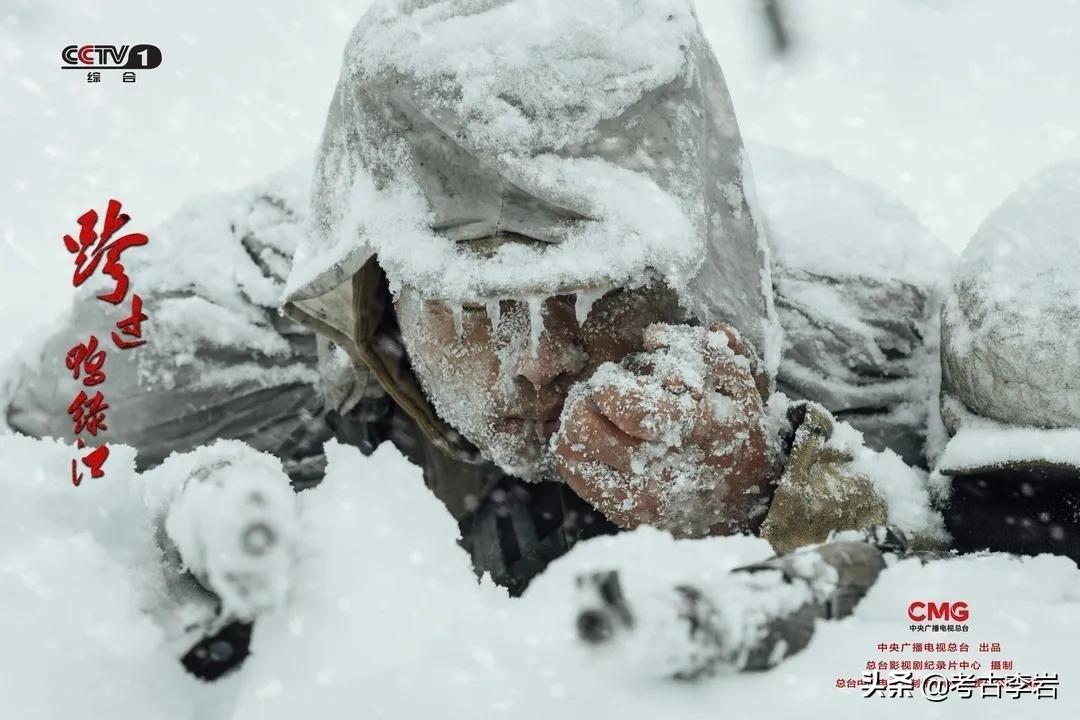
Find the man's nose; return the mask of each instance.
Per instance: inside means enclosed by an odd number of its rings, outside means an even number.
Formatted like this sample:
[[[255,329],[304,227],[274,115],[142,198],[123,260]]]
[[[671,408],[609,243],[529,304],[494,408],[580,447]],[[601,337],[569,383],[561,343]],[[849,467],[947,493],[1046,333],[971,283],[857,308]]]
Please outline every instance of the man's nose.
[[[527,342],[511,368],[515,377],[524,378],[537,389],[551,385],[558,378],[564,375],[575,376],[585,367],[585,355],[569,333],[564,333],[545,327],[539,338],[534,352]]]

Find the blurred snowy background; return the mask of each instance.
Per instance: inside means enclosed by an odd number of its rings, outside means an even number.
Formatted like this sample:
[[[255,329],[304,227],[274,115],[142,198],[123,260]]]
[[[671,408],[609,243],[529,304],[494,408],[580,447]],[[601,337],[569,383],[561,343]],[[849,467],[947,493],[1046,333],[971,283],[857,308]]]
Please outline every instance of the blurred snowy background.
[[[976,558],[923,568],[911,561],[891,570],[851,620],[825,624],[809,650],[770,674],[690,686],[659,682],[640,669],[590,658],[572,643],[571,577],[581,570],[627,564],[646,588],[677,579],[678,568],[703,567],[714,574],[769,554],[765,541],[741,538],[677,544],[647,531],[589,544],[541,578],[521,603],[509,603],[496,588],[473,584],[448,519],[411,467],[387,447],[367,461],[354,449],[331,445],[329,481],[298,498],[305,539],[290,608],[258,625],[251,659],[242,672],[215,687],[197,684],[167,652],[141,605],[154,594],[149,513],[124,447],[110,459],[110,482],[73,490],[43,470],[67,463],[65,446],[9,436],[0,438],[0,484],[8,489],[0,526],[0,717],[260,718],[291,717],[553,717],[845,717],[872,707],[878,717],[911,717],[912,702],[868,700],[833,687],[836,677],[858,677],[879,642],[903,639],[908,599],[965,599],[973,606],[973,641],[1000,641],[1019,672],[1061,672],[1062,701],[1024,704],[1025,715],[1075,717],[1080,686],[1080,574],[1063,558]],[[0,0],[0,154],[6,170],[0,204],[0,362],[23,340],[44,331],[69,302],[71,262],[60,240],[84,210],[119,197],[139,230],[151,230],[191,195],[240,187],[313,153],[347,34],[368,3],[336,1],[172,4],[109,0]],[[699,13],[724,69],[746,138],[825,158],[846,172],[873,181],[912,207],[930,230],[959,251],[985,215],[1031,173],[1080,152],[1080,2],[1065,0],[820,0],[785,3],[793,44],[789,55],[777,58],[756,0],[698,0]],[[58,69],[65,44],[146,42],[160,46],[165,62],[130,86],[108,75],[92,86],[81,72]],[[1014,701],[953,700],[937,705],[916,700],[919,717],[1016,716]]]
[[[121,198],[139,230],[153,229],[191,194],[238,188],[311,153],[320,133],[347,34],[369,3],[362,0],[161,3],[139,0],[0,0],[0,154],[5,168],[0,209],[0,361],[25,334],[39,331],[66,306],[70,296],[70,262],[61,242],[79,214],[111,197]],[[1024,179],[1051,162],[1080,155],[1080,3],[1075,0],[823,0],[784,3],[793,41],[790,54],[777,58],[758,0],[698,0],[698,11],[725,72],[744,134],[750,139],[826,158],[843,171],[873,181],[907,203],[945,243],[960,250],[984,216]],[[165,57],[160,69],[140,73],[137,84],[123,84],[107,73],[100,84],[87,84],[84,72],[60,70],[60,49],[72,43],[142,43],[158,44]]]

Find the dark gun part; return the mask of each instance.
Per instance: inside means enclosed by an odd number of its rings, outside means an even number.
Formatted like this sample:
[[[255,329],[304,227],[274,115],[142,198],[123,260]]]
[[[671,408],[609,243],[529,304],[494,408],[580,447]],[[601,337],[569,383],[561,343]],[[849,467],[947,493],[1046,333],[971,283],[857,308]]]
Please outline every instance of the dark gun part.
[[[809,645],[817,620],[848,617],[883,571],[887,554],[906,555],[907,542],[904,534],[895,528],[877,527],[868,529],[860,540],[830,542],[731,570],[729,589],[744,599],[748,594],[774,592],[783,587],[804,587],[807,601],[770,617],[761,615],[761,609],[769,603],[757,603],[754,617],[730,617],[746,604],[739,602],[724,604],[724,586],[712,594],[690,585],[676,585],[668,605],[676,627],[685,628],[685,653],[672,677],[687,681],[711,675],[724,668],[742,671],[764,671]],[[578,638],[593,647],[612,643],[619,634],[640,630],[615,571],[588,574],[577,578],[577,590],[584,598],[576,622]],[[743,626],[757,626],[751,642],[740,645],[724,631],[733,622]]]

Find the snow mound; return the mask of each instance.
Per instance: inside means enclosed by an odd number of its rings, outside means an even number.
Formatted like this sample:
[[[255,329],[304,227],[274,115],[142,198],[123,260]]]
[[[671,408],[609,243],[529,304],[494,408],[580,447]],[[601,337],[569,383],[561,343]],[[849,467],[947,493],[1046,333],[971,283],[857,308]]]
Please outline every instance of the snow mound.
[[[965,425],[951,438],[935,468],[937,472],[953,475],[972,470],[993,467],[1032,463],[1048,464],[1080,468],[1080,429],[1070,428],[1045,429],[1008,427],[989,423],[975,425]]]
[[[984,221],[966,249],[943,313],[942,342],[943,386],[946,394],[960,401],[972,413],[1007,424],[1046,427],[1075,427],[1080,425],[1080,388],[1075,381],[1080,370],[1080,287],[1075,273],[1080,264],[1080,161],[1069,161],[1050,167],[1022,185]],[[954,432],[960,418],[945,417]]]
[[[1074,718],[1079,706],[1072,688],[1080,677],[1070,638],[1080,637],[1080,572],[1069,560],[1047,556],[1025,559],[990,554],[928,564],[904,560],[887,569],[851,618],[820,623],[808,648],[771,671],[682,683],[663,680],[663,658],[681,653],[679,641],[663,632],[664,601],[675,584],[691,584],[707,592],[723,593],[725,572],[770,555],[766,541],[745,536],[682,542],[652,528],[586,542],[552,565],[518,601],[472,575],[451,517],[425,487],[420,472],[388,445],[366,459],[355,448],[329,443],[327,482],[298,496],[301,527],[297,574],[286,606],[256,621],[252,654],[236,674],[212,686],[191,680],[168,654],[162,632],[144,609],[160,590],[151,511],[151,476],[132,473],[131,451],[116,447],[106,479],[73,488],[67,477],[68,448],[59,443],[4,436],[0,445],[7,462],[0,472],[0,627],[4,641],[0,646],[0,712],[11,717],[55,720],[78,712],[86,717],[247,719],[376,717],[519,718],[570,716],[715,718],[718,707],[733,715],[849,717],[867,710],[859,690],[836,689],[836,678],[858,677],[880,643],[929,639],[909,632],[906,609],[911,600],[965,599],[971,608],[970,632],[933,638],[968,643],[985,667],[992,656],[974,650],[979,642],[999,642],[1020,673],[1059,672],[1061,699],[1024,705],[1031,717]],[[642,634],[628,643],[590,651],[575,640],[575,579],[581,574],[617,569],[628,602],[640,613]],[[952,700],[949,717],[1012,716],[1016,703]],[[924,700],[873,701],[876,715],[906,719]],[[195,462],[207,452],[203,449],[169,461]],[[732,603],[727,612],[736,619],[742,611]]]
[[[14,435],[0,436],[0,557],[0,716],[30,720],[56,720],[67,717],[188,719],[201,685],[188,675],[167,648],[165,634],[147,611],[164,591],[151,512],[143,501],[141,480],[134,472],[134,451],[122,446],[111,446],[104,479],[85,479],[77,489],[71,484],[69,462],[76,455],[72,446],[56,441],[41,441]]]

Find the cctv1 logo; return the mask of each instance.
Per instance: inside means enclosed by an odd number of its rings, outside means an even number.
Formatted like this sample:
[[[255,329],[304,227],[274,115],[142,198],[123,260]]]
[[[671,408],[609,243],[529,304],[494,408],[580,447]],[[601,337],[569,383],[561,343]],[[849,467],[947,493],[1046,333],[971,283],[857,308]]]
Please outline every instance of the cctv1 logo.
[[[105,45],[87,44],[87,45],[68,45],[61,51],[62,60],[66,63],[61,69],[75,69],[96,70],[109,69],[144,70],[156,68],[161,64],[162,58],[161,50],[157,46],[148,44],[122,45]]]
[[[940,602],[914,601],[909,604],[907,614],[910,620],[917,623],[940,621],[964,623],[970,618],[970,612],[968,603],[963,601],[955,602],[946,601]]]

